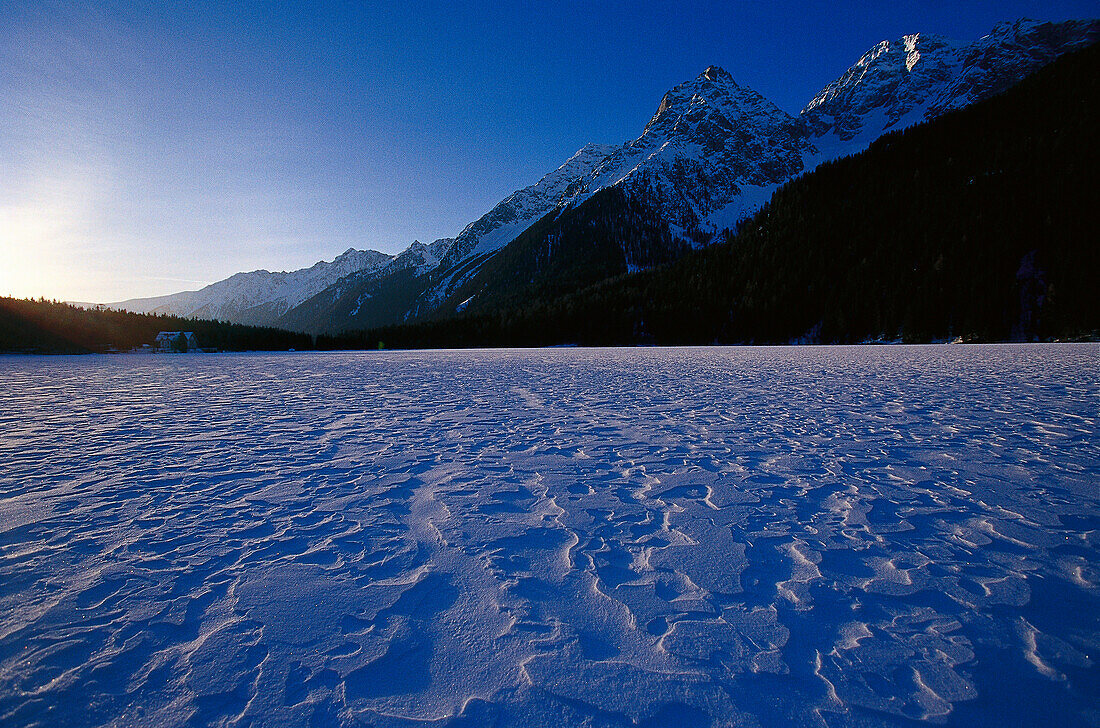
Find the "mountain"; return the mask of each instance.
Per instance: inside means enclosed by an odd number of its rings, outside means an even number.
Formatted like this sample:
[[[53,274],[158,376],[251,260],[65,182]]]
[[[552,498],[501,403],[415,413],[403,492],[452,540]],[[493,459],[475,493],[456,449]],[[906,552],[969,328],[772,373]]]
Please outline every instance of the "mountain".
[[[600,190],[616,185],[656,200],[686,237],[697,237],[704,243],[717,231],[711,217],[745,194],[748,188],[771,186],[803,170],[801,155],[809,149],[794,118],[751,89],[738,85],[727,71],[712,65],[697,77],[668,91],[640,136],[617,147],[588,145],[555,171],[530,187],[515,193],[464,231],[444,261],[451,266],[476,255],[494,252],[547,213],[564,205],[581,203]],[[484,227],[504,217],[513,223],[504,235],[503,225],[492,238],[479,233]],[[478,233],[477,246],[466,243],[466,232]],[[518,203],[527,214],[512,214]]]
[[[616,147],[588,145],[536,184],[514,193],[461,232],[436,269],[419,276],[367,277],[344,281],[302,305],[309,315],[291,311],[280,325],[329,332],[515,306],[532,297],[554,297],[573,287],[667,262],[689,250],[715,241],[760,207],[782,183],[824,162],[861,151],[882,134],[924,121],[999,93],[1066,52],[1095,43],[1100,34],[1098,21],[1047,23],[1023,20],[996,26],[991,33],[968,45],[921,33],[878,44],[813,98],[797,116],[789,115],[715,65],[667,93],[639,137]]]
[[[670,262],[688,250],[710,243],[715,236],[759,206],[778,184],[803,170],[803,156],[812,152],[799,121],[747,87],[740,86],[726,70],[712,65],[699,76],[668,91],[639,137],[609,151],[587,174],[573,181],[559,205],[493,256],[460,258],[453,269],[462,273],[442,276],[412,311],[414,317],[437,311],[478,311],[519,304],[532,297],[552,297],[601,279]]]
[[[393,276],[360,274],[341,281],[282,317],[278,324],[289,328],[333,332],[347,328],[366,328],[454,311],[473,304],[475,309],[526,295],[528,287],[550,281],[554,290],[672,260],[685,250],[710,242],[720,231],[756,208],[779,183],[802,170],[802,156],[811,152],[797,119],[776,107],[754,91],[738,85],[729,73],[714,65],[695,78],[669,91],[638,138],[617,146],[588,145],[535,184],[514,193],[459,233],[436,269],[417,277],[403,271]],[[672,233],[652,238],[638,237],[654,220],[670,222]],[[601,226],[602,246],[591,245],[592,231],[583,230],[587,223]],[[602,221],[570,224],[599,209]],[[635,234],[624,240],[622,226],[630,226]],[[563,225],[572,231],[563,238]]]
[[[542,296],[448,319],[437,319],[318,340],[318,347],[372,346],[381,340],[391,347],[422,347],[750,343],[968,340],[989,341],[1100,337],[1100,250],[1095,243],[1095,211],[1100,205],[1100,144],[1094,128],[1100,113],[1100,44],[1060,58],[1005,93],[879,138],[861,153],[824,164],[782,186],[755,216],[715,245],[685,252],[670,265],[606,279],[554,297]],[[586,217],[601,220],[597,210]]]
[[[259,326],[272,325],[286,312],[350,274],[361,271],[376,269],[392,261],[394,257],[374,250],[361,251],[350,248],[331,262],[320,261],[309,268],[288,272],[271,272],[264,270],[239,273],[198,290],[150,298],[129,300],[109,305],[113,308],[139,313],[156,313],[191,318],[220,320]]]
[[[513,193],[454,237],[424,245],[416,241],[398,257],[380,256],[337,270],[335,261],[323,276],[305,276],[309,285],[277,279],[306,272],[240,274],[201,291],[119,304],[134,310],[161,310],[317,332],[367,328],[516,305],[532,297],[552,297],[602,279],[658,265],[718,240],[761,207],[783,183],[826,162],[863,150],[882,134],[922,122],[1000,93],[1064,53],[1094,43],[1100,36],[1100,21],[1049,23],[1022,20],[997,25],[991,33],[968,45],[921,33],[877,44],[836,80],[824,87],[797,116],[783,111],[715,65],[667,92],[639,136],[620,145],[588,145],[534,184]]]
[[[557,169],[546,175],[533,185],[512,193],[482,217],[466,226],[459,234],[442,262],[444,268],[451,268],[466,259],[494,252],[510,242],[533,223],[574,196],[583,182],[614,148],[606,145],[589,144],[581,149]]]
[[[405,319],[405,314],[415,303],[416,297],[422,293],[425,276],[437,268],[446,252],[454,245],[456,239],[444,238],[427,245],[416,241],[403,252],[381,266],[360,270],[341,279],[281,316],[278,322],[281,327],[301,331],[329,331],[334,321],[350,322],[352,326],[370,327]]]
[[[661,209],[680,237],[704,244],[728,221],[734,222],[744,216],[744,205],[763,201],[759,192],[804,170],[802,156],[810,150],[796,120],[750,88],[739,86],[727,71],[712,65],[696,78],[669,91],[639,137],[623,145],[603,160],[577,194],[580,199],[601,189],[618,185],[631,194],[642,196]]]
[[[1100,24],[1096,21],[1072,21],[1054,23],[1021,20],[997,24],[991,33],[970,44],[960,44],[936,35],[913,34],[894,41],[884,41],[873,47],[841,76],[821,90],[799,114],[816,152],[812,160],[818,162],[859,151],[887,131],[900,129],[990,97],[1009,88],[1064,53],[1083,48],[1100,40]]]

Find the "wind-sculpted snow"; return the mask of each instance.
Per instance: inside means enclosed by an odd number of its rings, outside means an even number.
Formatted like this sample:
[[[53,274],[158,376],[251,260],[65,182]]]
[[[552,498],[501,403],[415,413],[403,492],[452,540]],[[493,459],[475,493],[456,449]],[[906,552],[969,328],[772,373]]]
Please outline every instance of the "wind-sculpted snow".
[[[312,725],[383,726],[807,726],[1100,724],[1100,523],[1097,346],[1047,346],[592,350],[0,359],[0,723],[5,726]]]

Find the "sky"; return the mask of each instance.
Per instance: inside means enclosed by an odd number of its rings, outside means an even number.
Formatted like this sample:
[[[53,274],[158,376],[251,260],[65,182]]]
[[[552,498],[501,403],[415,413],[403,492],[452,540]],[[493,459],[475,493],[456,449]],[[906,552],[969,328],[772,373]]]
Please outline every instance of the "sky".
[[[548,2],[167,2],[0,2],[0,294],[98,303],[191,290],[246,269],[292,270],[333,258],[350,247],[397,253],[413,241],[451,237],[513,191],[532,184],[588,142],[619,143],[638,136],[665,92],[715,63],[793,114],[877,42],[915,32],[934,33],[969,42],[985,34],[999,21],[1026,17],[1049,21],[1100,16],[1100,1],[931,2]]]

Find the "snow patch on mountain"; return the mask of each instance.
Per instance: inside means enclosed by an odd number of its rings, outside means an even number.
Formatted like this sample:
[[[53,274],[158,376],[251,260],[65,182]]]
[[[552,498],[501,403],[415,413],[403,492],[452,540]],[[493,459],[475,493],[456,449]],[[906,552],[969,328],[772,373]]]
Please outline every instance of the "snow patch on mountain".
[[[437,267],[447,252],[455,242],[455,238],[441,238],[429,244],[425,244],[416,240],[403,251],[378,269],[378,274],[386,274],[409,268],[414,269],[418,275],[425,273]]]

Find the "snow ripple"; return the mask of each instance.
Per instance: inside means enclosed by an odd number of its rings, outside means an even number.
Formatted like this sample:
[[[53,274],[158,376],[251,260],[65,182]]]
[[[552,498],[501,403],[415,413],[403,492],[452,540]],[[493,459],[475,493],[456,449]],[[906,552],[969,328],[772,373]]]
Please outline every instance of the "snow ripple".
[[[1005,723],[1099,724],[1094,702],[1100,678],[1100,447],[1096,345],[459,352],[0,359],[0,721],[5,725],[211,725],[542,726],[877,725]]]

